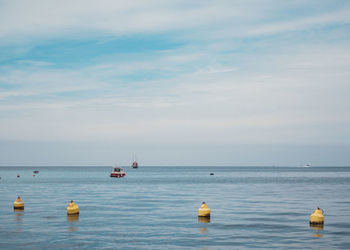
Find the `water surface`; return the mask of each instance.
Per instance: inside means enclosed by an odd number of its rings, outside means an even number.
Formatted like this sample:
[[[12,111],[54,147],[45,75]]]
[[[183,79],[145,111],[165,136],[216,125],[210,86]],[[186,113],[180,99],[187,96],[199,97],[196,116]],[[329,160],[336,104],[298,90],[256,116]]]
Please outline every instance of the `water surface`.
[[[135,169],[126,166],[127,177],[117,179],[108,177],[112,167],[34,167],[0,167],[0,249],[35,248],[98,248],[149,249],[238,249],[246,248],[259,249],[287,248],[298,249],[302,248],[315,249],[348,249],[350,245],[350,167],[318,167],[304,168],[282,167],[142,167]],[[325,224],[323,228],[309,227],[309,217],[316,207],[321,207],[325,213]],[[198,220],[197,211],[203,200],[212,210],[210,220]],[[66,208],[71,198],[79,205],[80,215],[76,217],[67,217]],[[25,204],[25,211],[14,211],[12,206],[17,194],[21,196]],[[35,169],[41,171],[36,176],[32,176]],[[17,172],[22,177],[16,178]]]

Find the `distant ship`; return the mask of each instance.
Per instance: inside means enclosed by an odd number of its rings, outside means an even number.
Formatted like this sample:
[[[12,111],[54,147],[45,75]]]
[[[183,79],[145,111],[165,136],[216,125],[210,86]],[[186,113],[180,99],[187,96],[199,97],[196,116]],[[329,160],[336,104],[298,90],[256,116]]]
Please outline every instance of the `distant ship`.
[[[304,165],[304,167],[311,167],[309,166],[311,165],[308,164]]]
[[[133,168],[138,168],[138,162],[136,161],[136,157],[134,152],[134,158],[133,162],[131,166]]]

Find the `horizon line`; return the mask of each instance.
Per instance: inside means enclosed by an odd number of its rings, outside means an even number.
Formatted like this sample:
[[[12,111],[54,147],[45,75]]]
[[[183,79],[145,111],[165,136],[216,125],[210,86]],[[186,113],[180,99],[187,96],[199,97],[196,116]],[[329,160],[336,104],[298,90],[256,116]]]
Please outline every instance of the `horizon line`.
[[[308,168],[303,165],[141,165],[143,166],[137,168],[150,167],[289,167]],[[11,167],[37,167],[35,168],[44,167],[113,167],[117,166],[126,168],[127,167],[133,168],[129,165],[126,166],[122,165],[0,165],[0,168]],[[350,165],[312,165],[309,167],[350,167]]]

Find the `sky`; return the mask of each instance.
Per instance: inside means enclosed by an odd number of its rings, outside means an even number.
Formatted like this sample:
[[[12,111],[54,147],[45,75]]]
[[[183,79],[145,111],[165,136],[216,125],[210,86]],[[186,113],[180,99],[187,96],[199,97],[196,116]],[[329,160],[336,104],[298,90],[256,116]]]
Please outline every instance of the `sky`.
[[[0,0],[0,166],[39,165],[131,165],[134,151],[141,166],[201,165],[206,166],[244,166],[255,165],[301,166],[305,164],[327,166],[350,166],[350,2],[333,0],[287,1],[254,0],[242,1],[175,1],[157,0],[141,1],[89,0],[26,1]]]

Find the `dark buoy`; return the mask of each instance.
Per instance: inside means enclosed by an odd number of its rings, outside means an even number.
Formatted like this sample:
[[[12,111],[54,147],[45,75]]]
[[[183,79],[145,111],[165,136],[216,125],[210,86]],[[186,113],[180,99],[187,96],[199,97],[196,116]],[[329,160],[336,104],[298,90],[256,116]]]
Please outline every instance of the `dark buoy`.
[[[210,175],[214,175],[214,173],[210,173]]]

